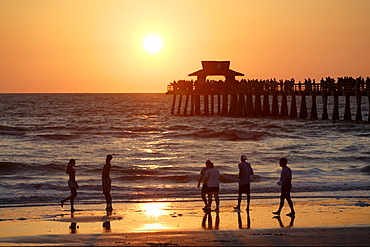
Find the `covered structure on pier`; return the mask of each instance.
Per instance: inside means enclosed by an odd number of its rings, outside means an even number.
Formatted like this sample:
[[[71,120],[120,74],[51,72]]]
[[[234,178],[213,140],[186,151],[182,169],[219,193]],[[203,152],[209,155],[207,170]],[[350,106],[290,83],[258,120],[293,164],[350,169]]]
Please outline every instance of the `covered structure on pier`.
[[[202,65],[202,69],[195,72],[189,74],[188,76],[197,76],[197,81],[200,82],[206,82],[207,75],[208,76],[225,76],[225,81],[228,82],[234,82],[236,76],[244,76],[244,74],[239,72],[234,71],[229,68],[230,66],[230,61],[201,61]]]

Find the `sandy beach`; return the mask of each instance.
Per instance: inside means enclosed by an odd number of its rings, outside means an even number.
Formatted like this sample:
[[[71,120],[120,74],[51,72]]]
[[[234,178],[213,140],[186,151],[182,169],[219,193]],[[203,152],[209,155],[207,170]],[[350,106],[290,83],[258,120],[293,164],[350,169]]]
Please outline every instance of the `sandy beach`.
[[[62,211],[59,205],[49,206],[9,207],[0,209],[2,221],[0,227],[0,245],[76,245],[80,246],[97,245],[164,246],[239,246],[243,245],[302,246],[312,245],[327,246],[357,246],[362,245],[367,247],[370,243],[368,236],[370,228],[370,212],[368,207],[370,203],[369,199],[322,199],[314,198],[308,199],[294,199],[297,213],[294,218],[285,215],[289,209],[285,207],[280,217],[274,217],[272,213],[277,208],[277,199],[253,199],[249,215],[245,210],[237,211],[232,208],[237,201],[231,200],[225,200],[221,202],[220,212],[203,213],[201,201],[185,202],[168,202],[122,203],[114,204],[114,210],[111,215],[105,213],[103,204],[90,204],[76,205],[77,211],[71,215],[67,204]]]

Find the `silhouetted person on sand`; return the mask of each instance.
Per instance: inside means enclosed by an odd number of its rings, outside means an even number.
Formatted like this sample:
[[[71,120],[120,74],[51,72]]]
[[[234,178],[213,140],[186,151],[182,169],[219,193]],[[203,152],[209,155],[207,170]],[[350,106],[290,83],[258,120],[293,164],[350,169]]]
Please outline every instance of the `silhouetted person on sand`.
[[[208,159],[205,163],[206,166],[201,170],[200,176],[197,187],[199,188],[200,187],[200,183],[203,181],[203,185],[201,191],[201,197],[205,205],[205,208],[204,206],[203,210],[207,208],[208,201],[207,200],[206,196],[208,193],[208,188],[207,183],[204,182],[204,177],[206,172],[209,168],[209,164],[211,163]]]
[[[110,162],[112,159],[113,158],[112,155],[107,155],[105,164],[102,171],[102,184],[103,194],[105,195],[106,205],[107,205],[106,208],[107,211],[111,211],[113,210],[112,205],[112,198],[110,194],[111,187],[111,183],[110,174],[111,166]]]
[[[278,183],[281,187],[280,205],[278,210],[272,214],[279,215],[284,205],[284,200],[286,199],[288,203],[291,210],[292,211],[286,215],[289,216],[294,216],[295,214],[293,203],[291,199],[290,194],[292,186],[291,182],[292,178],[292,173],[291,169],[287,166],[287,160],[285,157],[281,158],[279,163],[282,168],[280,180]]]
[[[244,192],[247,196],[247,205],[246,210],[249,210],[250,202],[250,176],[254,174],[251,166],[250,163],[246,162],[247,158],[245,155],[241,155],[241,163],[238,164],[239,172],[239,177],[238,175],[239,181],[238,199],[238,203],[237,206],[233,209],[240,210],[241,203],[242,199],[242,195]]]
[[[219,211],[219,203],[220,205],[219,196],[219,179],[220,175],[218,169],[214,168],[214,164],[211,162],[209,162],[209,168],[206,172],[204,178],[204,183],[206,183],[208,187],[208,204],[206,209],[204,210],[210,211],[211,209],[212,201],[212,197],[214,194],[216,205],[216,211]]]
[[[75,173],[76,173],[73,167],[75,166],[75,159],[70,159],[66,169],[66,174],[70,174],[69,175],[68,185],[71,191],[71,196],[68,197],[63,200],[61,200],[61,207],[63,207],[64,203],[68,200],[70,200],[71,206],[71,210],[72,214],[75,210],[74,207],[74,198],[77,197],[77,190],[79,187],[75,179]]]

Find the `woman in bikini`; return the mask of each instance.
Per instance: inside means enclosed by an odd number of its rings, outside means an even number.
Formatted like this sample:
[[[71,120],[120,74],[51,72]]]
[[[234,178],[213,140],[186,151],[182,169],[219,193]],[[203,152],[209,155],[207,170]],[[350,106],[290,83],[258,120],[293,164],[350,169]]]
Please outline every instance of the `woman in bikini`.
[[[75,173],[76,173],[73,167],[75,166],[75,159],[70,159],[66,169],[66,174],[70,174],[69,175],[68,185],[71,191],[71,196],[70,196],[66,198],[61,201],[61,207],[63,207],[64,203],[68,200],[72,201],[71,202],[71,210],[72,214],[75,210],[74,207],[74,200],[76,196],[77,198],[77,190],[79,187],[75,179]]]

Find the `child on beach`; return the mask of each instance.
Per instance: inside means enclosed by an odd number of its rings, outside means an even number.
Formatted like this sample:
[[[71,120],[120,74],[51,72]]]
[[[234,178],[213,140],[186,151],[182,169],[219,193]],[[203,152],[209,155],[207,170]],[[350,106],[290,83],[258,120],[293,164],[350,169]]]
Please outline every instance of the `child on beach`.
[[[66,174],[70,174],[69,175],[68,185],[71,191],[71,196],[68,197],[62,200],[61,201],[61,207],[63,208],[64,203],[68,200],[70,200],[71,204],[71,210],[72,214],[75,210],[74,207],[74,198],[77,197],[77,190],[79,187],[75,179],[75,173],[76,173],[73,167],[75,166],[75,159],[70,159],[66,169]]]

